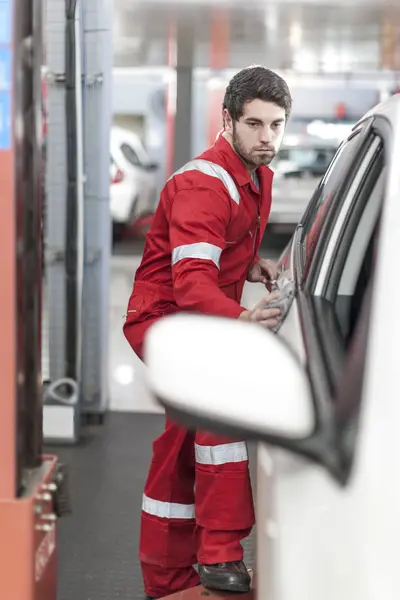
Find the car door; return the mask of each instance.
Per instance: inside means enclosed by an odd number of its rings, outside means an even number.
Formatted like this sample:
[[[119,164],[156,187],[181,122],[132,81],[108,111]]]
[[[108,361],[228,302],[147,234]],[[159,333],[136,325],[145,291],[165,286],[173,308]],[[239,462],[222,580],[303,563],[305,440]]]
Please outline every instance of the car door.
[[[279,333],[295,351],[309,375],[317,417],[316,430],[311,438],[292,445],[291,452],[260,446],[258,456],[258,559],[267,575],[259,584],[260,597],[276,600],[335,600],[339,598],[378,598],[371,594],[371,582],[367,583],[366,565],[372,566],[365,556],[365,546],[371,543],[363,488],[354,465],[359,431],[360,400],[364,374],[360,365],[364,365],[370,306],[369,301],[372,282],[381,209],[386,187],[388,149],[391,143],[391,129],[383,119],[372,119],[365,123],[341,146],[321,184],[317,189],[291,243],[281,259],[281,265],[296,282],[296,297]]]

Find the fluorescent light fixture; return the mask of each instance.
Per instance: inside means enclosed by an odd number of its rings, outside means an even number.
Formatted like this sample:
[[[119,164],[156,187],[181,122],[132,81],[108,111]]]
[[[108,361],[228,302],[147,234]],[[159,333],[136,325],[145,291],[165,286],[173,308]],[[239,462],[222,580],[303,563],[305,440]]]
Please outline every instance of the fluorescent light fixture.
[[[289,40],[290,44],[293,49],[298,50],[300,47],[302,43],[303,35],[303,31],[300,23],[296,22],[293,22],[290,27]]]

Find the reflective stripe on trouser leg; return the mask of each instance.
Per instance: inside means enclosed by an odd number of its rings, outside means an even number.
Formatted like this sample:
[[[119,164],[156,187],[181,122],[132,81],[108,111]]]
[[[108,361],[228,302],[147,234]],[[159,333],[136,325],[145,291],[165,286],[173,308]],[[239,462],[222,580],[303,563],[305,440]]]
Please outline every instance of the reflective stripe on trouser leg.
[[[143,496],[140,543],[140,558],[142,563],[169,568],[190,566],[196,563],[196,545],[194,531],[195,526],[194,491],[194,434],[173,423],[167,422],[165,432],[153,443],[153,456]]]
[[[253,502],[250,478],[248,467],[248,455],[246,442],[236,441],[202,432],[198,432],[196,436],[195,452],[196,462],[196,535],[198,548],[197,553],[199,564],[211,564],[234,561],[243,559],[243,548],[240,542],[243,538],[248,536],[255,522]]]
[[[253,526],[255,519],[252,492],[248,464],[247,444],[242,441],[235,441],[225,437],[217,436],[202,432],[197,432],[195,440],[196,474],[196,518],[197,524],[208,529],[220,530],[244,530]]]

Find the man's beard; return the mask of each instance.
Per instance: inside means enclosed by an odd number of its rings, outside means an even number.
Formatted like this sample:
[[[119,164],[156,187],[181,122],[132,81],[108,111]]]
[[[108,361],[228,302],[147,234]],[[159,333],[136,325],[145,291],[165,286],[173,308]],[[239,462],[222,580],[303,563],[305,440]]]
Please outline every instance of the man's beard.
[[[269,165],[275,156],[275,151],[273,154],[271,153],[256,152],[252,154],[246,151],[239,136],[237,134],[236,128],[234,123],[233,129],[232,142],[233,148],[247,166],[253,167],[257,167],[263,165]]]

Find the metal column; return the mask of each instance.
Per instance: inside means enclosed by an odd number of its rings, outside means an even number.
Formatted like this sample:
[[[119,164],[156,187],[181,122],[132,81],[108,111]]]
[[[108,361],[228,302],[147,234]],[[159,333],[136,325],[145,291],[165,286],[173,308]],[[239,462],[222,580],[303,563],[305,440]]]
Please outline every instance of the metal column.
[[[61,386],[57,391],[49,387],[46,394],[45,431],[47,440],[76,441],[79,435],[79,425],[82,414],[103,415],[108,405],[108,313],[109,261],[111,249],[111,227],[109,207],[109,134],[111,115],[110,99],[112,58],[112,0],[48,0],[46,24],[47,38],[47,83],[48,141],[46,244],[46,334],[48,349],[44,367],[51,387],[68,377],[73,397],[63,401]],[[71,143],[75,145],[75,161],[71,161],[70,153]],[[66,68],[72,60],[75,68],[74,74]],[[70,413],[62,417],[61,409]],[[75,417],[71,423],[71,408]],[[76,209],[71,214],[71,205]]]
[[[83,235],[82,118],[82,75],[80,49],[81,45],[81,25],[79,4],[74,0],[48,0],[46,4],[45,26],[46,82],[47,91],[45,107],[47,116],[46,157],[45,248],[44,319],[43,338],[43,373],[47,384],[45,394],[44,419],[44,435],[47,440],[75,441],[79,436],[79,405],[81,370],[81,323],[83,260],[82,245]]]
[[[182,16],[178,21],[176,35],[177,44],[176,63],[176,84],[177,88],[176,99],[176,109],[174,133],[174,171],[181,167],[192,158],[192,101],[193,79],[194,39],[194,29],[192,20],[188,18],[186,19]]]
[[[108,406],[108,355],[109,275],[111,247],[111,223],[109,206],[110,164],[109,135],[111,120],[112,33],[112,0],[85,0],[83,5],[84,41],[84,147],[85,183],[84,199],[85,211],[85,257],[82,320],[82,386],[81,413],[101,419]]]

